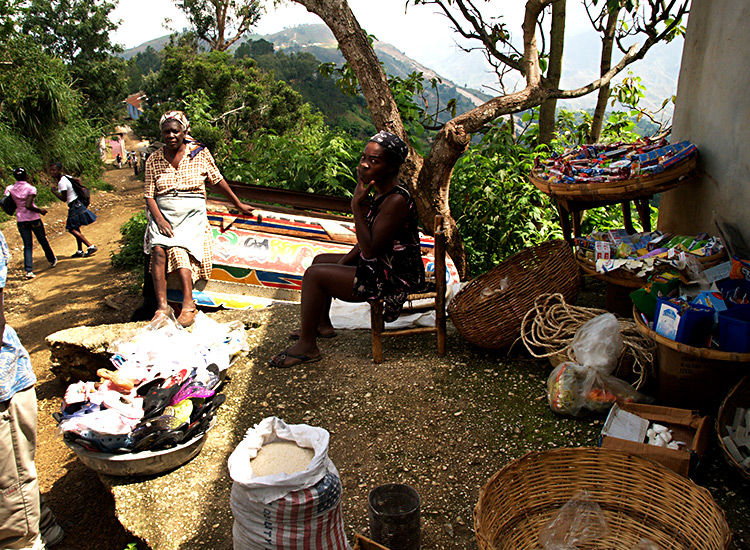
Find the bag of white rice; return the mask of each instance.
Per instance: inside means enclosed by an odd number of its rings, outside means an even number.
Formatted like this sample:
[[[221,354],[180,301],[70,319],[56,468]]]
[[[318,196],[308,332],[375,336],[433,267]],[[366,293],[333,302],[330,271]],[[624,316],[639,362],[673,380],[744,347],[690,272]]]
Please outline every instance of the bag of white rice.
[[[328,457],[329,434],[325,429],[303,425],[289,425],[274,416],[265,419],[247,432],[245,437],[229,458],[228,464],[233,483],[231,494],[231,507],[234,517],[233,537],[235,550],[295,550],[300,543],[301,533],[305,534],[304,547],[313,550],[348,550],[350,547],[346,538],[341,510],[341,484],[337,470]]]

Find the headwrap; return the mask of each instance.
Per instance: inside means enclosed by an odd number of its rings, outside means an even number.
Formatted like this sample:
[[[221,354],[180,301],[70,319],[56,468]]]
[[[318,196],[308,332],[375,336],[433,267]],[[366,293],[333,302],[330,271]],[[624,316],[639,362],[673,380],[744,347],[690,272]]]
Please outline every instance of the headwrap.
[[[181,111],[174,110],[165,112],[160,119],[159,126],[161,127],[164,122],[171,119],[177,121],[183,128],[186,134],[185,139],[185,144],[193,144],[193,146],[189,148],[189,155],[192,160],[200,151],[206,148],[206,146],[196,141],[193,137],[189,135],[190,129],[190,124],[186,115]]]
[[[395,155],[399,160],[399,164],[403,163],[407,157],[408,153],[408,146],[400,137],[393,133],[386,131],[380,131],[369,140],[369,142],[374,142],[381,146]]]
[[[159,124],[160,128],[164,123],[164,122],[170,119],[173,119],[180,123],[186,133],[189,133],[190,125],[188,120],[185,114],[181,111],[174,110],[165,112],[160,119]]]

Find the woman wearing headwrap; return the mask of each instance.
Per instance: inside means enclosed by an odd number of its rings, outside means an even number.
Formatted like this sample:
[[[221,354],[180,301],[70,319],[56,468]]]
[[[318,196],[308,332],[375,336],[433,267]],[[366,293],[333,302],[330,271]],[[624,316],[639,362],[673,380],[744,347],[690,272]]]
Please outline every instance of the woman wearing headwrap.
[[[424,267],[421,256],[416,206],[409,192],[399,179],[398,172],[408,153],[407,144],[393,133],[381,131],[370,139],[365,147],[357,169],[358,182],[351,201],[354,218],[357,243],[348,254],[320,254],[305,272],[302,283],[301,328],[289,334],[293,338],[298,338],[298,342],[271,359],[268,365],[283,368],[322,359],[317,344],[317,337],[333,337],[335,333],[329,317],[331,297],[350,302],[359,302],[385,298],[385,320],[390,321],[397,317],[403,305],[407,293],[421,289],[424,285]],[[372,189],[376,192],[369,206],[368,195]]]
[[[246,215],[252,213],[252,209],[241,203],[219,171],[209,150],[189,136],[189,122],[182,111],[169,111],[160,118],[161,137],[166,146],[150,155],[146,163],[145,178],[145,199],[150,218],[146,236],[151,247],[151,270],[157,302],[156,318],[168,312],[166,275],[175,271],[179,278],[183,296],[181,311],[177,320],[183,326],[190,326],[195,319],[196,307],[192,297],[193,281],[200,279],[208,279],[211,273],[212,257],[212,241],[206,213],[205,184],[210,184],[230,199],[238,210]]]

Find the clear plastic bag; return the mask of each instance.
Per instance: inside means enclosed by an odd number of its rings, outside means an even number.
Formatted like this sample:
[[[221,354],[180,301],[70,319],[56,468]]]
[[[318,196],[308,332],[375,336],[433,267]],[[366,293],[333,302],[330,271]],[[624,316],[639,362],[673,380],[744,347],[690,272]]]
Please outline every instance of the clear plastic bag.
[[[591,543],[605,536],[610,532],[600,507],[591,497],[587,491],[583,490],[576,493],[550,520],[540,531],[539,542],[544,550],[577,550],[579,544]]]
[[[619,323],[613,314],[607,313],[596,317],[584,324],[577,332],[571,345],[576,357],[576,362],[566,362],[557,366],[549,376],[547,384],[548,402],[555,412],[577,416],[586,410],[605,413],[617,401],[632,401],[645,402],[651,399],[636,391],[628,384],[612,375],[623,348],[623,343]]]

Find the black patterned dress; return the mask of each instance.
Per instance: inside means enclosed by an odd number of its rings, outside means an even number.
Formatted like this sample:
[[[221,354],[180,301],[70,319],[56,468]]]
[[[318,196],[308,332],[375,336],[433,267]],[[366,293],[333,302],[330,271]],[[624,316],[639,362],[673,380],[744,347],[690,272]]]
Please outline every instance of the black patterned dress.
[[[384,255],[366,260],[360,255],[354,279],[354,294],[368,301],[383,298],[385,303],[384,312],[385,321],[390,322],[397,318],[409,293],[422,290],[425,285],[425,274],[420,245],[416,204],[406,188],[400,184],[387,193],[376,198],[366,216],[366,224],[371,230],[374,221],[384,200],[393,193],[401,194],[406,200],[408,212],[406,221],[395,237],[391,246]]]

